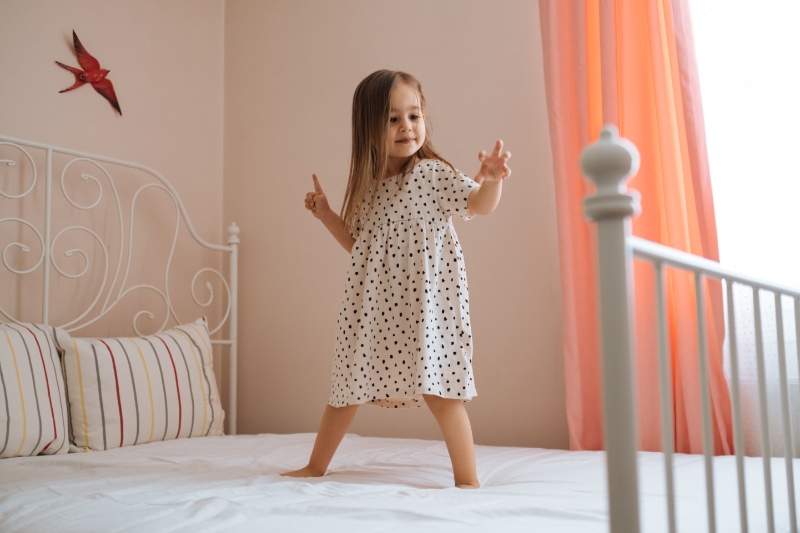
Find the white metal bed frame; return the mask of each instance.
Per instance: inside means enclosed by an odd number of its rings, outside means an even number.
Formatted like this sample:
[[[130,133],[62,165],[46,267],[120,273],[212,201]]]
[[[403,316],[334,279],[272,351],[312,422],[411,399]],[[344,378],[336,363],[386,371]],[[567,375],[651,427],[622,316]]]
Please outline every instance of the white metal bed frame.
[[[71,332],[85,328],[106,316],[133,291],[149,291],[164,301],[163,320],[155,329],[164,329],[170,323],[183,323],[177,312],[169,280],[181,222],[199,247],[222,253],[227,259],[227,274],[215,266],[199,265],[189,284],[189,291],[194,302],[199,308],[221,309],[219,322],[208,324],[213,344],[227,346],[228,400],[226,408],[227,434],[236,434],[237,358],[238,245],[240,229],[233,222],[227,229],[227,245],[210,243],[198,235],[177,192],[169,181],[156,171],[146,166],[116,159],[4,136],[0,136],[0,148],[7,145],[6,153],[14,153],[17,157],[5,158],[0,153],[0,179],[4,167],[31,166],[30,184],[19,184],[19,193],[4,191],[0,180],[0,195],[6,199],[35,201],[33,193],[41,174],[36,162],[41,160],[40,150],[44,153],[43,175],[44,205],[36,206],[43,211],[40,224],[14,216],[0,216],[0,224],[15,224],[33,233],[41,251],[39,256],[33,258],[33,265],[23,268],[14,266],[12,257],[31,253],[31,246],[21,238],[0,244],[2,248],[2,265],[11,276],[21,276],[41,272],[42,300],[41,317],[18,316],[4,307],[10,291],[4,290],[0,300],[0,319],[30,322],[34,321],[62,327]],[[131,271],[131,261],[134,238],[134,214],[137,201],[144,201],[141,192],[154,187],[164,192],[175,207],[175,226],[170,236],[169,228],[164,229],[165,239],[172,239],[161,284],[139,283]],[[91,305],[65,323],[51,324],[52,292],[59,277],[78,278],[84,276],[95,258],[104,270],[103,282]],[[54,234],[53,221],[53,194],[55,186],[60,186],[63,199],[73,208],[85,211],[114,202],[119,226],[119,242],[111,243],[120,249],[117,261],[110,260],[109,245],[92,227],[81,225],[64,226]],[[79,248],[67,250],[65,256],[77,255],[83,259],[83,269],[76,273],[67,272],[59,266],[54,246],[64,232],[77,230],[88,233],[103,252],[99,259],[89,251]],[[79,178],[96,186],[96,198],[90,203],[77,202],[70,194],[66,177],[77,170],[78,164],[92,166],[97,172],[81,172]],[[224,292],[218,298],[210,281],[204,286],[208,296],[201,300],[196,291],[201,277],[215,277]],[[143,318],[154,320],[156,315],[151,309],[140,309],[132,316],[132,329],[140,336],[139,321]],[[119,184],[131,177],[130,172],[135,173],[136,181],[132,195],[121,194]],[[103,199],[106,190],[111,199]]]
[[[792,297],[796,311],[800,310],[800,291],[730,271],[718,263],[631,235],[630,218],[640,211],[639,194],[624,185],[637,172],[640,160],[638,151],[630,141],[619,137],[616,127],[606,126],[596,143],[586,148],[581,157],[582,172],[598,186],[595,195],[585,199],[584,210],[587,217],[597,223],[599,304],[603,377],[603,394],[611,532],[638,532],[640,523],[638,501],[636,415],[633,375],[633,344],[635,321],[632,313],[633,297],[633,261],[638,258],[654,265],[658,324],[661,411],[669,532],[676,532],[672,434],[673,426],[669,380],[671,372],[664,303],[664,274],[667,267],[693,273],[696,290],[695,298],[698,324],[705,324],[703,288],[705,278],[723,281],[726,287],[731,367],[731,395],[741,531],[747,533],[748,529],[743,460],[744,452],[733,291],[734,283],[748,287],[753,291],[760,431],[767,516],[766,531],[775,531],[763,335],[758,294],[762,291],[774,293],[777,328],[780,392],[783,427],[786,484],[791,532],[797,532],[793,458],[798,451],[793,449],[786,369],[782,306],[782,297]],[[713,444],[708,377],[707,343],[703,327],[698,327],[699,359],[703,430],[703,443],[709,532],[717,532],[713,481]],[[796,331],[800,332],[800,312],[795,312]]]

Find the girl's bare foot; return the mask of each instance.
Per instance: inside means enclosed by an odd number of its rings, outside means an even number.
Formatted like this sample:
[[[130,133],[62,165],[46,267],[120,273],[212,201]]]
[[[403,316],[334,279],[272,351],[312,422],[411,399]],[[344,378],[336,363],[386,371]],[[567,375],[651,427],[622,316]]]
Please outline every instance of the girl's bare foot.
[[[308,477],[320,477],[324,475],[324,472],[318,472],[320,471],[309,466],[303,468],[298,470],[287,472],[280,475],[282,476],[303,478]]]
[[[476,489],[480,488],[480,484],[478,483],[473,484],[471,483],[463,483],[459,484],[455,484],[456,488],[467,489]]]

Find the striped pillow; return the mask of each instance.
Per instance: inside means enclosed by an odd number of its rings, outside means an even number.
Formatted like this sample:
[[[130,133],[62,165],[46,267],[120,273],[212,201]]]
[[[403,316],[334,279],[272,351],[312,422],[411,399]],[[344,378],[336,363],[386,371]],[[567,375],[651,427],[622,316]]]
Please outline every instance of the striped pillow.
[[[70,410],[71,451],[103,450],[157,441],[222,434],[224,417],[213,369],[213,356],[205,317],[193,322],[147,337],[86,339],[70,337],[65,331],[57,329],[57,339],[64,351],[64,367]]]
[[[0,458],[64,453],[68,451],[66,402],[63,376],[52,330],[42,325],[22,323],[2,323],[0,327]]]

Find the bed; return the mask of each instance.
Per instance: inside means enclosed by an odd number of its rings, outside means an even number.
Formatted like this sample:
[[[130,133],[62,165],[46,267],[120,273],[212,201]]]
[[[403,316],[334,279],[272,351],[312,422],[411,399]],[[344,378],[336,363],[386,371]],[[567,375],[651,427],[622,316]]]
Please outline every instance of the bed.
[[[601,532],[614,531],[795,531],[794,479],[782,473],[797,460],[780,457],[720,456],[635,451],[631,418],[609,415],[629,412],[632,384],[625,379],[633,324],[623,298],[605,296],[627,291],[634,248],[624,230],[634,202],[621,185],[599,186],[593,216],[609,239],[601,238],[600,269],[602,275],[604,364],[608,364],[606,394],[608,452],[475,446],[482,489],[470,491],[453,488],[449,459],[443,442],[347,435],[326,476],[314,479],[288,479],[278,474],[305,464],[315,435],[236,434],[237,266],[240,229],[231,223],[224,243],[209,243],[197,235],[176,190],[158,172],[141,165],[0,136],[0,286],[1,339],[8,348],[0,349],[0,448],[0,529],[4,532],[73,531],[324,531],[527,531]],[[635,170],[635,148],[618,139],[610,128],[585,157],[584,169],[591,178],[621,182]],[[638,257],[655,253],[647,243],[638,243]],[[687,260],[667,254],[671,265]],[[764,472],[776,473],[763,484]]]

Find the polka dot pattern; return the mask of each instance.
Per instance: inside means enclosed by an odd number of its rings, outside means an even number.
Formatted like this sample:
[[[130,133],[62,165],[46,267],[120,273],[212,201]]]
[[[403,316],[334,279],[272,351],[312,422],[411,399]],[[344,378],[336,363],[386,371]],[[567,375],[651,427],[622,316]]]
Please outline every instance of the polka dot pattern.
[[[467,279],[462,252],[452,221],[453,214],[469,220],[467,200],[476,183],[438,160],[423,160],[400,182],[397,176],[372,184],[378,188],[370,210],[371,190],[362,209],[346,283],[343,305],[339,316],[329,402],[333,407],[369,403],[385,407],[413,407],[422,405],[422,393],[467,401],[476,395],[472,370],[472,347]]]

